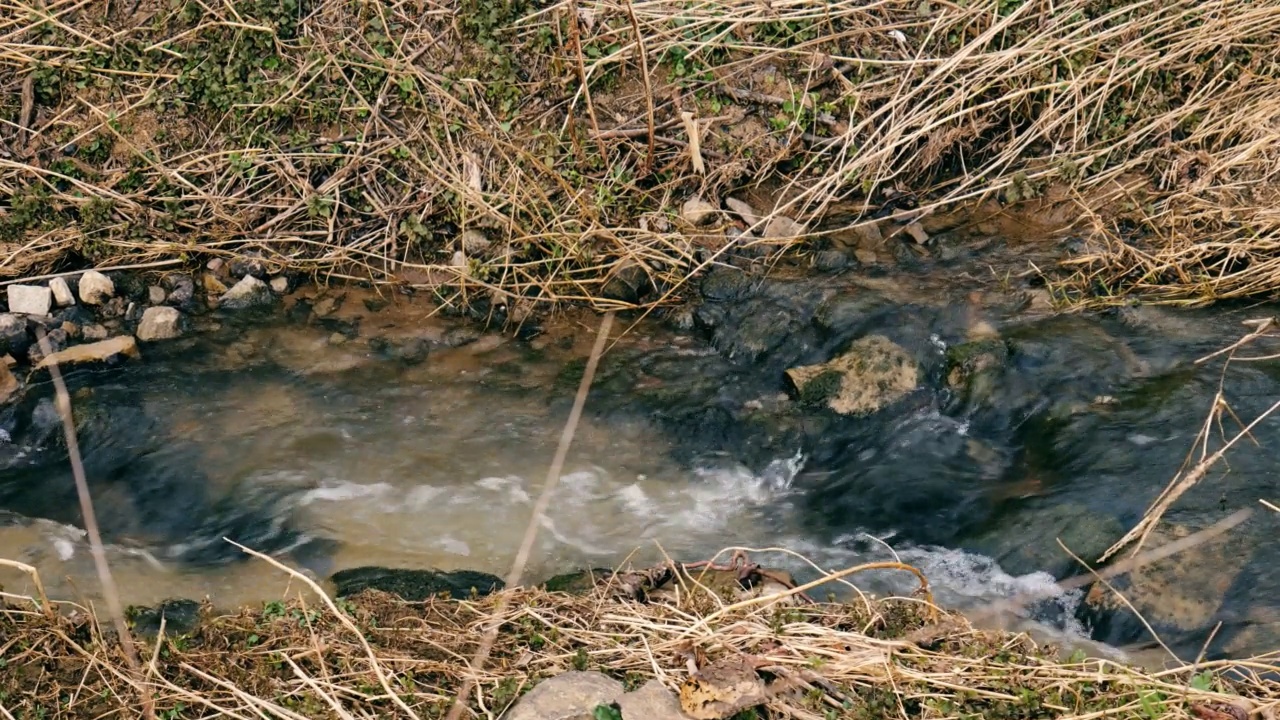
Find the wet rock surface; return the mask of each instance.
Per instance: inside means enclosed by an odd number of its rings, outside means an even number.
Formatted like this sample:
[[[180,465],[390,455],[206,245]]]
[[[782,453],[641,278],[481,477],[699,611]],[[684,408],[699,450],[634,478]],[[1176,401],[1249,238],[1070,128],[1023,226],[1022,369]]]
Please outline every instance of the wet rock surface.
[[[505,587],[504,580],[494,575],[481,572],[461,570],[452,572],[374,567],[347,568],[331,576],[338,597],[353,595],[363,591],[372,589],[390,593],[408,601],[420,602],[441,594],[446,594],[455,599],[462,599],[490,594]]]

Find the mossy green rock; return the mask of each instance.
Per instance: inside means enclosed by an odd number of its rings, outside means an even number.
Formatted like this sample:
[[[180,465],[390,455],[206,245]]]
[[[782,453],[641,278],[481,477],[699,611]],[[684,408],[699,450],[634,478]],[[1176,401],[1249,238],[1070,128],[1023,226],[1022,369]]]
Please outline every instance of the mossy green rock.
[[[790,368],[786,372],[796,389],[799,400],[808,405],[824,405],[840,415],[859,415],[874,412],[899,399],[917,388],[919,380],[918,366],[914,359],[905,349],[883,336],[871,335],[854,341],[846,352],[823,364]]]
[[[551,592],[560,592],[572,594],[583,594],[593,589],[598,581],[608,578],[612,575],[612,570],[596,568],[589,570],[583,570],[559,574],[547,580],[541,584],[542,589]]]
[[[503,589],[506,585],[500,577],[487,573],[464,570],[449,572],[430,570],[399,569],[374,566],[366,566],[339,571],[331,577],[338,597],[350,596],[368,589],[375,589],[393,594],[407,601],[417,602],[446,593],[454,599],[467,599],[474,593],[480,597]]]
[[[946,352],[947,368],[946,383],[954,389],[964,389],[971,399],[980,400],[989,396],[994,389],[995,380],[1008,364],[1011,352],[1009,344],[1001,338],[985,338],[952,346]]]
[[[199,627],[201,618],[201,606],[197,601],[185,599],[169,599],[154,607],[139,606],[127,608],[126,617],[130,621],[134,635],[151,641],[159,636],[162,624],[166,637],[189,635]]]

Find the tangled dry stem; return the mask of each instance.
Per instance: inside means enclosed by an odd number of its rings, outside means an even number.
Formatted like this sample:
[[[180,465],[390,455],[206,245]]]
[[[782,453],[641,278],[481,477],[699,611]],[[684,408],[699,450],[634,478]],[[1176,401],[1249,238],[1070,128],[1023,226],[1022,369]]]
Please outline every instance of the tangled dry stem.
[[[775,211],[809,222],[803,237],[770,237],[766,251],[808,250],[821,245],[824,231],[865,221],[888,187],[921,195],[920,214],[986,198],[1015,203],[1061,185],[1080,203],[1092,250],[1072,260],[1058,290],[1080,301],[1107,302],[1136,290],[1157,301],[1188,301],[1271,293],[1280,263],[1276,185],[1280,3],[1225,0],[1084,0],[981,3],[860,2],[804,3],[484,0],[168,3],[0,0],[0,195],[4,245],[0,271],[11,277],[48,271],[61,263],[140,264],[257,250],[282,269],[434,288],[453,301],[486,298],[533,304],[583,300],[614,309],[637,301],[608,289],[611,279],[639,270],[657,290],[646,303],[675,297],[685,281],[731,246],[764,242],[682,223],[675,209],[692,193],[711,199],[767,181],[778,201],[757,224],[756,239]],[[465,229],[485,232],[485,247],[462,247]]]
[[[340,601],[308,594],[258,610],[220,616],[206,606],[200,626],[185,635],[165,631],[144,645],[148,659],[141,679],[129,670],[115,636],[101,628],[91,613],[69,605],[53,615],[12,602],[0,611],[0,638],[7,667],[0,679],[0,704],[14,717],[125,717],[136,711],[140,693],[153,698],[160,717],[276,717],[281,718],[442,717],[458,687],[474,673],[479,692],[468,696],[469,717],[496,717],[539,681],[572,668],[601,670],[634,687],[653,677],[675,689],[688,677],[691,658],[698,667],[728,657],[748,657],[773,677],[794,679],[794,691],[782,692],[754,710],[757,717],[840,718],[937,718],[969,715],[996,718],[1075,717],[1189,717],[1216,703],[1228,703],[1271,718],[1280,702],[1275,656],[1149,672],[1103,660],[1063,659],[1050,648],[1037,647],[1027,636],[979,631],[918,598],[862,599],[850,604],[733,603],[724,593],[690,581],[664,599],[638,603],[604,582],[585,594],[550,593],[535,589],[515,589],[490,597],[409,603],[374,590]],[[490,662],[480,669],[467,664],[486,627],[499,627]]]

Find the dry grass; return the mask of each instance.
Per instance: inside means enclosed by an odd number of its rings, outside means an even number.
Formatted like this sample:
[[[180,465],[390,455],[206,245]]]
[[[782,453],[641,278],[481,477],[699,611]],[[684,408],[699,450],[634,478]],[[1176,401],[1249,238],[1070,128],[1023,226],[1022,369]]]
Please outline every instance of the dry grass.
[[[823,229],[858,221],[892,189],[920,195],[918,213],[985,198],[1014,202],[1062,185],[1080,202],[1097,250],[1077,259],[1061,291],[1142,292],[1167,301],[1270,293],[1277,262],[1276,157],[1280,3],[1227,0],[1001,0],[962,4],[892,0],[877,3],[652,2],[493,0],[185,3],[0,0],[0,211],[0,272],[13,278],[68,263],[138,264],[257,249],[282,268],[441,289],[443,297],[532,303],[586,301],[617,308],[633,298],[606,288],[613,277],[656,287],[646,301],[664,298],[733,243],[721,228],[689,228],[676,217],[683,199],[696,192],[711,200],[766,181],[781,212]],[[809,249],[822,234],[769,238],[764,250]],[[489,243],[458,255],[464,230],[482,230]]]
[[[86,611],[68,605],[55,617],[11,603],[0,612],[0,642],[6,670],[0,677],[0,703],[9,717],[132,717],[142,691],[154,698],[159,717],[410,717],[441,718],[470,670],[467,662],[490,623],[499,628],[491,659],[477,674],[479,693],[468,697],[471,717],[495,717],[539,680],[572,668],[601,670],[634,687],[651,677],[676,690],[689,675],[690,659],[700,668],[726,658],[750,657],[767,675],[795,685],[743,717],[870,718],[1215,717],[1198,714],[1216,702],[1231,703],[1269,719],[1280,702],[1280,684],[1258,675],[1276,672],[1275,656],[1148,673],[1102,660],[1062,659],[1050,648],[1038,648],[1026,636],[978,632],[957,616],[936,620],[932,606],[918,598],[866,600],[849,604],[728,603],[726,598],[694,582],[683,582],[678,592],[646,603],[626,598],[607,582],[581,596],[522,588],[486,598],[407,603],[373,590],[344,601],[270,603],[262,610],[220,616],[207,608],[200,626],[185,636],[167,633],[147,646],[142,679],[130,672],[118,644]]]

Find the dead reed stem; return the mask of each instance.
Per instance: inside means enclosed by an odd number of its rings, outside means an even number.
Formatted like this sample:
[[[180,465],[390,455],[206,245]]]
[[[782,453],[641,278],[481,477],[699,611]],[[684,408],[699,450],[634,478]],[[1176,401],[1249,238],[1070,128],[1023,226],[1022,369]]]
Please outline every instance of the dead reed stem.
[[[64,430],[64,434],[77,491],[83,520],[96,570],[101,584],[105,602],[130,671],[138,681],[137,690],[144,717],[153,720],[155,716],[154,704],[145,683],[131,634],[125,620],[123,607],[107,560],[79,450],[70,397],[65,384],[55,355],[42,327],[37,327],[37,337],[56,391],[57,406]],[[43,588],[36,584],[43,598]],[[43,599],[48,609],[47,598]]]

